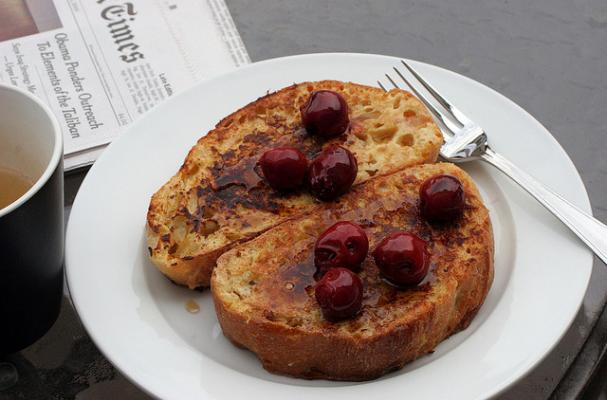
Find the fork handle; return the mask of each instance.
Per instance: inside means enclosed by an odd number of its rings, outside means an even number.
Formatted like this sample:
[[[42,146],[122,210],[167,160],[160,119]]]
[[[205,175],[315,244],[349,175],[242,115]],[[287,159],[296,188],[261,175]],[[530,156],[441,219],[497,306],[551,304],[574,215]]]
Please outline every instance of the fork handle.
[[[607,226],[598,220],[582,211],[523,171],[508,160],[488,147],[486,151],[480,158],[503,172],[530,194],[568,227],[607,265]]]

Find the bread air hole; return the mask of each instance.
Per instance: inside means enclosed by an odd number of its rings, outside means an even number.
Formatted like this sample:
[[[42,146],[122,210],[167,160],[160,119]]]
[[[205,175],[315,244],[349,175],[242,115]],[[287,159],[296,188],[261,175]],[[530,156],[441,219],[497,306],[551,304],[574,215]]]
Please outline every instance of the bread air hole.
[[[203,208],[203,217],[206,218],[212,218],[215,213],[215,211],[209,207],[208,206]]]
[[[172,239],[176,242],[181,243],[185,238],[187,234],[187,218],[183,216],[176,216],[173,221],[173,225],[171,228],[172,235]]]
[[[368,132],[371,137],[375,143],[385,143],[389,141],[393,138],[397,131],[397,126],[392,125],[388,126],[384,126],[374,128]]]
[[[190,190],[188,193],[188,196],[186,205],[187,213],[192,214],[192,215],[197,213],[198,209],[198,198],[194,190]]]
[[[373,110],[371,111],[367,111],[364,113],[356,117],[358,118],[355,119],[362,121],[364,121],[370,119],[375,119],[379,118],[381,114],[379,111]]]
[[[399,97],[398,97],[394,100],[393,105],[393,109],[398,109],[400,106],[401,102],[401,98]]]
[[[241,237],[238,233],[227,231],[225,234],[225,236],[229,239],[227,240],[234,241],[239,240]]]
[[[404,134],[397,139],[397,143],[402,146],[405,147],[409,147],[413,145],[414,143],[414,139],[412,135],[410,134]]]
[[[258,105],[255,109],[255,111],[258,117],[263,118],[265,118],[267,110],[266,109],[263,105]]]
[[[202,235],[207,236],[215,232],[219,229],[219,224],[214,220],[206,220],[201,223],[200,232]]]
[[[378,191],[382,194],[389,192],[391,189],[391,187],[384,181],[378,185]]]
[[[292,327],[298,327],[302,325],[303,324],[303,320],[299,317],[292,317],[287,320],[287,324]]]
[[[262,314],[264,318],[270,321],[275,321],[276,319],[276,317],[274,313],[270,310],[263,310]]]

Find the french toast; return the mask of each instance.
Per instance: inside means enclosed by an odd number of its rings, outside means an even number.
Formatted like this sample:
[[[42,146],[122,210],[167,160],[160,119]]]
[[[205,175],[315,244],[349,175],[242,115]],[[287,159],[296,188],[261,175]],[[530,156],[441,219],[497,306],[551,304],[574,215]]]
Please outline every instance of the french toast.
[[[256,166],[258,159],[267,149],[288,145],[300,149],[310,160],[329,144],[339,144],[352,152],[358,161],[358,171],[354,185],[360,184],[373,177],[391,173],[409,166],[435,161],[443,141],[441,133],[425,107],[409,92],[394,89],[387,93],[380,89],[356,84],[333,81],[321,81],[297,84],[260,98],[223,119],[193,146],[178,172],[152,196],[147,216],[146,237],[152,262],[175,283],[192,288],[207,287],[217,257],[238,244],[249,240],[270,228],[319,206],[320,202],[304,190],[285,195],[272,190],[262,178]],[[319,90],[330,90],[340,93],[348,102],[350,125],[346,133],[336,138],[325,140],[307,134],[302,124],[299,109],[312,92]]]
[[[452,164],[439,163],[416,166],[373,180],[354,188],[336,204],[326,205],[296,219],[288,221],[233,249],[219,257],[212,279],[211,286],[217,315],[225,336],[235,344],[253,351],[268,371],[300,378],[362,381],[375,378],[394,370],[434,349],[437,344],[450,335],[467,327],[483,303],[493,279],[493,235],[488,212],[473,181],[464,171]],[[429,273],[419,285],[403,289],[397,289],[382,279],[372,257],[366,257],[358,274],[363,283],[362,309],[356,317],[339,322],[330,322],[324,319],[314,295],[314,244],[319,234],[332,224],[344,220],[351,221],[363,227],[369,239],[369,248],[373,249],[383,237],[396,231],[412,232],[427,241],[430,255]],[[419,214],[419,188],[424,180],[438,174],[449,174],[461,180],[465,194],[464,212],[457,220],[437,225],[429,224]]]

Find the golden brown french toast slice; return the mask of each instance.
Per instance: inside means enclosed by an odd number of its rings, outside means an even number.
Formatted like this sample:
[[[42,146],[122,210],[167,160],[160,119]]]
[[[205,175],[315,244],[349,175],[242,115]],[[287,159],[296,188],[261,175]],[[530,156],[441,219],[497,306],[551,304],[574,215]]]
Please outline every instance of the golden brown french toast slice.
[[[489,215],[471,178],[462,170],[452,164],[440,163],[412,167],[388,176],[377,178],[355,188],[337,204],[332,204],[294,220],[282,224],[224,254],[218,260],[210,283],[217,315],[225,335],[235,343],[256,353],[267,370],[300,378],[320,378],[336,380],[368,380],[394,370],[434,349],[437,344],[450,335],[467,327],[483,302],[493,280],[493,237]],[[352,319],[329,323],[323,316],[314,294],[314,244],[318,236],[330,225],[343,220],[355,222],[365,229],[372,250],[383,237],[396,231],[411,231],[428,242],[430,257],[429,273],[420,285],[405,289],[398,289],[382,280],[372,256],[367,256],[358,275],[363,283],[363,304],[360,313]],[[429,224],[419,216],[419,189],[424,179],[438,174],[448,174],[456,177],[462,182],[466,197],[463,215],[457,220],[439,225]]]
[[[332,81],[302,83],[288,87],[259,99],[223,119],[216,127],[194,145],[178,172],[152,196],[147,217],[147,240],[152,262],[174,282],[193,288],[208,286],[212,270],[218,256],[238,244],[253,238],[271,227],[310,210],[320,204],[305,189],[285,196],[276,192],[267,185],[256,167],[257,161],[266,150],[283,145],[296,147],[312,160],[328,144],[337,143],[350,150],[358,160],[358,172],[354,185],[359,184],[373,177],[393,172],[412,165],[434,162],[443,141],[441,134],[425,107],[407,91],[395,90],[385,93],[380,89],[356,84]],[[313,92],[325,89],[340,93],[349,105],[350,127],[344,135],[330,140],[324,140],[308,135],[302,125],[299,108]]]

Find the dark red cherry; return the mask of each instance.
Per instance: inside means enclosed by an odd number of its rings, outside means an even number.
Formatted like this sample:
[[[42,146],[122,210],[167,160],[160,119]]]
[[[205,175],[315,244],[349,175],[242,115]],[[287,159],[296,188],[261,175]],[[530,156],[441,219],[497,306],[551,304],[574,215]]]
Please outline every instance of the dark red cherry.
[[[372,254],[377,265],[383,277],[395,285],[402,286],[416,285],[422,281],[428,272],[429,264],[429,255],[425,241],[414,234],[402,232],[397,232],[386,237],[380,242]]]
[[[356,158],[350,151],[343,147],[336,145],[330,145],[319,155],[311,162],[308,171],[308,180],[310,190],[314,196],[322,200],[330,200],[335,198],[348,191],[355,180],[358,171]]]
[[[431,222],[444,222],[452,220],[460,216],[463,212],[465,201],[465,193],[461,183],[456,177],[449,175],[438,175],[427,179],[420,188],[420,205],[421,215],[427,220]]]
[[[271,187],[277,190],[290,190],[299,187],[304,183],[308,166],[308,162],[303,153],[296,149],[291,147],[279,147],[265,152],[260,159],[259,162],[262,172],[266,180]]]
[[[317,301],[320,306],[324,318],[330,321],[337,321],[353,317],[360,311],[362,305],[363,289],[363,285],[361,279],[354,273],[348,269],[344,268],[334,268],[329,270],[315,286],[315,296]]]
[[[303,124],[309,134],[321,136],[327,138],[338,136],[345,132],[349,124],[348,107],[344,98],[339,94],[335,92],[327,90],[321,90],[312,93],[307,101],[300,109]]]
[[[368,254],[369,245],[367,236],[361,227],[349,221],[340,221],[330,227],[318,237],[314,250],[315,264],[319,272],[319,276],[323,274],[331,268],[341,267],[349,269],[356,272]]]

